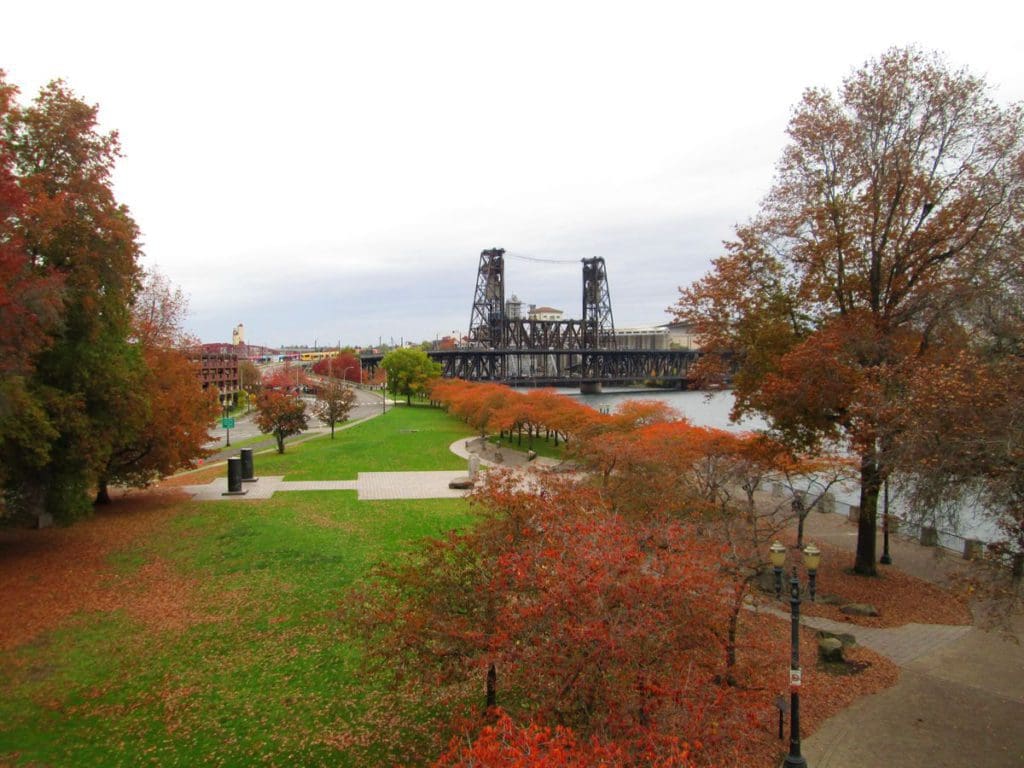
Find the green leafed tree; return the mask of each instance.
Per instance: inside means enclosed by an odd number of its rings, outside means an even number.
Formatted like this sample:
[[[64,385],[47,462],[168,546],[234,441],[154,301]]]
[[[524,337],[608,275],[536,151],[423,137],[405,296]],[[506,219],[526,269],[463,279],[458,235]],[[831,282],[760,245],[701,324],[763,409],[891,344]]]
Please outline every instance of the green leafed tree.
[[[426,394],[429,388],[429,383],[441,374],[441,364],[434,363],[422,349],[396,349],[386,354],[381,363],[387,375],[387,390],[395,396],[405,396],[409,405],[412,397]]]
[[[736,413],[759,411],[791,442],[808,448],[824,438],[842,438],[859,456],[861,517],[854,570],[865,575],[875,573],[876,514],[880,487],[893,468],[892,454],[901,437],[897,409],[915,372],[965,343],[972,333],[964,308],[985,303],[1006,271],[1020,259],[1020,236],[1024,207],[1024,121],[1020,107],[995,104],[983,79],[949,68],[939,56],[912,49],[893,49],[852,73],[837,91],[809,89],[793,112],[776,180],[754,220],[741,227],[709,274],[682,292],[676,316],[696,323],[709,359],[735,367]]]
[[[5,438],[5,489],[30,514],[50,513],[62,519],[89,511],[91,492],[112,451],[123,439],[131,421],[122,416],[139,405],[138,388],[145,369],[141,353],[130,343],[132,302],[139,284],[139,232],[126,207],[116,201],[110,176],[121,151],[116,133],[102,133],[97,126],[97,107],[82,101],[60,80],[44,87],[34,101],[25,106],[11,105],[3,116],[0,139],[12,160],[12,169],[25,203],[12,226],[37,275],[54,275],[63,285],[56,324],[49,343],[31,358],[31,373],[20,393],[13,419],[20,425],[35,424],[34,433],[24,429],[18,434],[32,442],[31,450],[14,450]]]

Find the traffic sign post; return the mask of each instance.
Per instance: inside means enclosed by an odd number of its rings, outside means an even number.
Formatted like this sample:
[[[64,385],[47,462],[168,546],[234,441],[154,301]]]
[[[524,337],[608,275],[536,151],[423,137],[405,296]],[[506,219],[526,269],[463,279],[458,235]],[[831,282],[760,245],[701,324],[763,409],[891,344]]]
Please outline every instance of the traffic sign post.
[[[222,426],[226,431],[226,447],[231,447],[230,438],[230,430],[235,427],[235,419],[230,417],[222,417]]]

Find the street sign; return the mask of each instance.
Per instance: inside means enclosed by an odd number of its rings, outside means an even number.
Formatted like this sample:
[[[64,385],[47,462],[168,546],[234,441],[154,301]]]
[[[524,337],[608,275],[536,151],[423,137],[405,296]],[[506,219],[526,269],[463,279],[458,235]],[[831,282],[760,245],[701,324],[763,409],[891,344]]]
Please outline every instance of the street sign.
[[[226,417],[222,419],[222,427],[226,429],[231,429],[235,428],[235,419],[233,418]]]
[[[790,688],[796,688],[801,687],[802,669],[794,669],[790,668]]]

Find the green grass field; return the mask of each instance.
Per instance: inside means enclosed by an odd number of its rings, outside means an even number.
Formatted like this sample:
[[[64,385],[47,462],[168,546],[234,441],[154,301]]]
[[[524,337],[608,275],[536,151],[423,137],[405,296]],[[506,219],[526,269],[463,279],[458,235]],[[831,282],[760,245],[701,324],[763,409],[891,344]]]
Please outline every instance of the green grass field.
[[[346,765],[391,764],[401,756],[388,752],[389,735],[368,727],[363,714],[380,705],[382,686],[365,673],[360,643],[344,638],[339,613],[350,586],[366,574],[371,565],[423,538],[471,523],[471,512],[464,500],[357,501],[354,492],[283,493],[266,502],[181,502],[129,545],[108,553],[103,578],[124,585],[131,598],[110,610],[81,610],[55,628],[0,656],[0,765],[108,766],[285,765]],[[259,456],[258,473],[313,479],[351,479],[358,471],[460,468],[465,463],[448,452],[448,444],[469,432],[458,422],[435,410],[400,408],[329,438],[289,447],[285,456]]]
[[[524,434],[522,438],[521,443],[516,435],[501,437],[492,434],[488,439],[492,444],[499,445],[503,448],[525,452],[532,449],[540,456],[561,460],[565,457],[564,452],[564,442],[560,442],[556,448],[553,441],[546,441],[542,436],[533,438],[531,446],[528,436]]]
[[[257,457],[256,474],[284,475],[287,480],[341,480],[356,479],[358,472],[378,471],[453,470],[466,468],[466,461],[452,454],[448,447],[457,440],[472,437],[472,431],[464,424],[437,409],[420,406],[409,407],[400,406],[351,428],[337,431],[333,440],[327,435],[286,447],[285,454],[261,454]]]

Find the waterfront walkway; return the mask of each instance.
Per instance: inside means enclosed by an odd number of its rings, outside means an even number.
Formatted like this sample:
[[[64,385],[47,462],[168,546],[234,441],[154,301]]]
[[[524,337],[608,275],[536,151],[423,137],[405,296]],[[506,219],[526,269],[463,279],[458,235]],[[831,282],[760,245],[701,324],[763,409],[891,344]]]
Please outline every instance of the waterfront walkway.
[[[894,687],[859,700],[830,719],[802,744],[810,768],[859,768],[863,766],[897,766],[901,768],[950,768],[967,764],[999,768],[1024,766],[1024,646],[999,633],[974,627],[914,624],[885,629],[867,628],[815,617],[804,617],[807,625],[837,633],[850,632],[860,643],[890,658],[901,667],[901,677]],[[910,574],[940,584],[965,566],[962,560],[935,548],[925,548],[912,541],[896,538],[891,544],[894,566]],[[807,537],[854,552],[856,527],[838,515],[820,515],[809,518]],[[1024,620],[1018,615],[1013,626],[1018,636],[1024,633]]]

